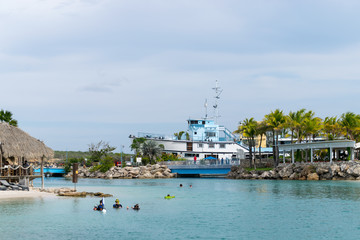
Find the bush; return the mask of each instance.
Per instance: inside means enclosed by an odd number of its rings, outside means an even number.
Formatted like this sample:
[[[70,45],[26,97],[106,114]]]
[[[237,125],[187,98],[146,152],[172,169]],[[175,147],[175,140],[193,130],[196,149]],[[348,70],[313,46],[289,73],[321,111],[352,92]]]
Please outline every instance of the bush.
[[[108,171],[112,167],[114,166],[114,159],[112,157],[108,156],[107,156],[100,160],[100,164],[92,167],[90,170],[90,172],[100,171],[104,173]]]
[[[65,172],[68,173],[71,171],[72,167],[73,164],[76,163],[81,163],[85,161],[83,158],[70,158],[66,160],[65,159],[64,168]]]
[[[182,159],[178,157],[180,156],[169,153],[162,153],[160,160],[163,161],[179,161],[184,160]]]

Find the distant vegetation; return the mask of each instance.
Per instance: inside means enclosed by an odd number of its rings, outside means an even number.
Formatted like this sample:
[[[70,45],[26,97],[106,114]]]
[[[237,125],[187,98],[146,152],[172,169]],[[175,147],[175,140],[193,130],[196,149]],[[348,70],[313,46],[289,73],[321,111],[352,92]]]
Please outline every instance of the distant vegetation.
[[[17,127],[18,125],[18,124],[17,120],[13,119],[12,116],[13,114],[11,112],[3,110],[2,108],[0,111],[0,122],[6,122],[13,126]]]
[[[360,140],[360,115],[350,112],[345,113],[338,117],[337,116],[327,117],[323,119],[316,117],[314,112],[301,109],[295,112],[290,111],[288,115],[284,114],[282,110],[278,109],[264,116],[263,121],[257,121],[253,118],[247,118],[240,122],[238,128],[234,133],[240,133],[249,146],[250,162],[250,167],[255,167],[255,139],[260,135],[260,145],[264,135],[272,137],[269,145],[273,146],[274,158],[274,168],[279,164],[279,152],[278,148],[279,142],[279,136],[291,138],[291,143],[312,142],[317,136],[327,140],[346,139],[353,140],[359,142]],[[304,151],[297,150],[295,157],[297,159],[303,159],[303,155]],[[260,149],[260,156],[261,154],[261,147]]]
[[[72,164],[77,163],[84,165],[88,167],[92,167],[91,171],[101,170],[101,172],[105,172],[115,165],[115,162],[121,162],[121,156],[123,160],[122,163],[123,167],[126,161],[130,161],[132,154],[128,154],[114,153],[115,147],[110,146],[108,143],[101,141],[95,144],[93,143],[89,144],[89,151],[85,152],[77,151],[55,151],[54,157],[60,159],[64,166],[66,172],[70,172]]]

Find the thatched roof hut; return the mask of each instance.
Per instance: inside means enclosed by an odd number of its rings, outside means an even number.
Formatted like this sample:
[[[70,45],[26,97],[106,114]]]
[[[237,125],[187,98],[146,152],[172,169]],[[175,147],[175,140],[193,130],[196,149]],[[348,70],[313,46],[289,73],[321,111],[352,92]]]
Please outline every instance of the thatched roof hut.
[[[36,159],[40,160],[44,157],[49,158],[53,158],[54,154],[53,150],[45,145],[43,142],[30,136],[30,135],[18,128],[10,125],[7,123],[1,122],[0,125],[0,153],[5,159],[7,158],[20,159],[24,158],[29,159]]]

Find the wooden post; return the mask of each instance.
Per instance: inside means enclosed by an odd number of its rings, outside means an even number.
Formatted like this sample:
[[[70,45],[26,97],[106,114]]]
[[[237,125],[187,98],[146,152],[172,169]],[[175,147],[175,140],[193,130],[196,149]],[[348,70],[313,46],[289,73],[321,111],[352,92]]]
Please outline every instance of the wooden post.
[[[0,141],[0,176],[2,176],[3,169],[2,168],[2,146],[1,148],[2,143]]]
[[[44,155],[41,159],[41,180],[42,184],[41,188],[43,191],[44,187]]]

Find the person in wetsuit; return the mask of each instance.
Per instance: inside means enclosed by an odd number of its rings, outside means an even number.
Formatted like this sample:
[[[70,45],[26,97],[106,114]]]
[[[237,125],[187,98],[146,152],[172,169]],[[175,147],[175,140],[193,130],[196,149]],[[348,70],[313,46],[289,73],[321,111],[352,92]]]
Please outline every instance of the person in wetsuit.
[[[104,209],[104,205],[102,200],[101,199],[99,205],[94,207],[94,210],[101,211]]]
[[[119,199],[116,199],[115,201],[115,205],[114,203],[113,208],[122,208],[122,206],[119,202]]]
[[[139,204],[135,204],[134,207],[131,208],[134,210],[140,210]]]

